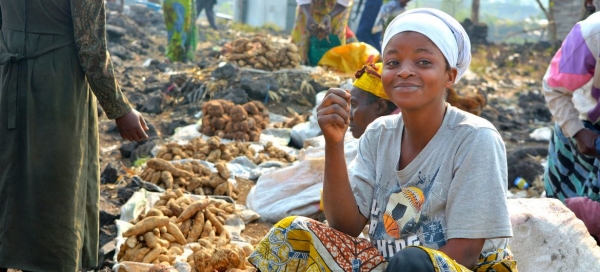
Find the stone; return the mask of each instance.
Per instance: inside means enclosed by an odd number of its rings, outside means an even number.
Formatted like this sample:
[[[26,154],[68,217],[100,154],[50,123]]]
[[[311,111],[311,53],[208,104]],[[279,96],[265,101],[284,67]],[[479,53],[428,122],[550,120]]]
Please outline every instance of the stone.
[[[164,108],[165,96],[162,92],[158,91],[154,91],[156,92],[150,93],[147,97],[147,99],[140,109],[142,112],[158,114],[162,113]]]
[[[107,24],[106,27],[106,32],[109,40],[119,40],[119,39],[127,34],[127,30],[125,28],[109,24]]]
[[[230,101],[234,103],[235,104],[244,104],[248,102],[249,101],[249,97],[247,93],[242,89],[238,88],[231,88],[226,90],[215,93],[212,98],[215,99],[222,99]]]
[[[157,69],[162,72],[166,72],[169,67],[169,65],[167,63],[163,62],[159,62],[156,66]],[[159,46],[159,49],[161,52],[164,51],[164,47],[161,46],[163,45]]]
[[[230,63],[226,63],[226,64],[213,70],[212,75],[215,79],[229,79],[235,76],[236,72],[236,71],[235,67],[231,64]]]
[[[101,183],[104,184],[113,184],[117,182],[119,174],[119,170],[120,168],[118,163],[114,162],[109,162],[104,169],[101,174]]]
[[[518,177],[525,179],[531,187],[533,181],[544,172],[544,167],[533,157],[546,157],[548,153],[548,148],[546,144],[545,146],[536,147],[520,148],[514,151],[508,153],[507,157],[508,173],[508,187],[510,188],[515,187],[513,181]]]
[[[144,79],[144,83],[146,84],[155,83],[159,82],[159,79],[154,75],[149,75]]]
[[[210,66],[211,64],[208,60],[204,59],[200,60],[197,64],[197,65],[200,69],[204,69]]]
[[[146,133],[147,134],[149,139],[158,138],[162,138],[162,134],[156,128],[153,124],[149,123],[147,119],[146,120],[146,124],[148,128],[148,132],[147,130]]]
[[[134,162],[139,159],[144,158],[150,158],[152,157],[151,150],[158,144],[156,143],[157,139],[155,137],[154,139],[141,142],[138,146],[132,153],[130,157],[130,161]]]
[[[253,79],[247,76],[245,76],[240,79],[241,88],[245,90],[247,94],[251,99],[256,100],[263,101],[268,94],[270,87],[267,81],[262,79]]]
[[[134,142],[124,142],[119,148],[122,158],[129,158],[138,145],[138,143]]]
[[[131,198],[133,194],[141,189],[141,187],[131,180],[130,180],[128,184],[124,187],[120,187],[117,192],[117,196],[119,199],[120,204],[124,204]]]
[[[126,95],[130,103],[131,104],[138,110],[140,110],[146,102],[147,100],[147,96],[141,93],[135,92],[128,92],[124,95]]]
[[[120,209],[102,209],[101,211],[100,209],[99,220],[101,228],[103,226],[114,225],[116,218],[117,220],[120,216]]]
[[[100,228],[99,243],[100,247],[98,259],[98,265],[99,263],[98,269],[105,267],[112,267],[114,264],[113,258],[116,251],[116,245],[117,229],[113,219],[113,221],[111,224]],[[97,271],[102,271],[100,270],[94,270]]]
[[[468,35],[470,39],[472,44],[480,44],[487,45],[488,43],[487,39],[488,31],[488,26],[485,24],[480,23],[478,24],[474,24],[471,20],[467,18],[461,24],[464,28]]]
[[[174,74],[170,75],[169,80],[170,82],[174,83],[179,87],[183,86],[184,83],[188,80],[188,76],[186,74],[180,73],[178,74]]]
[[[112,42],[110,46],[109,44],[109,51],[111,55],[114,55],[118,57],[123,60],[129,60],[134,59],[134,54],[133,52],[122,45],[116,44],[112,44]]]
[[[160,26],[161,28],[165,28],[164,23],[164,17],[162,12],[158,12],[154,10],[143,4],[131,4],[130,7],[131,13],[129,17],[139,26],[151,26],[155,27]]]
[[[598,247],[594,238],[590,235],[583,222],[577,218],[566,206],[557,199],[543,198],[538,199],[528,198],[506,200],[510,216],[514,236],[510,240],[509,244],[517,264],[519,271],[597,271],[600,266],[600,247]]]
[[[165,84],[163,83],[158,82],[154,82],[146,85],[144,90],[142,91],[146,94],[152,93],[158,91],[162,91],[162,88],[163,90]]]
[[[168,135],[173,135],[175,132],[176,128],[183,127],[188,125],[191,124],[184,119],[175,119],[173,120],[167,124],[165,130]]]
[[[125,30],[125,35],[121,36],[121,38],[126,38],[130,37],[140,39],[147,39],[147,34],[143,31],[141,29],[140,25],[133,20],[127,16],[121,15],[111,16],[107,18],[107,24],[114,26],[119,27]]]
[[[518,104],[523,110],[522,114],[522,118],[526,120],[548,122],[552,121],[553,117],[548,108],[547,103],[542,93],[529,91],[520,95]]]

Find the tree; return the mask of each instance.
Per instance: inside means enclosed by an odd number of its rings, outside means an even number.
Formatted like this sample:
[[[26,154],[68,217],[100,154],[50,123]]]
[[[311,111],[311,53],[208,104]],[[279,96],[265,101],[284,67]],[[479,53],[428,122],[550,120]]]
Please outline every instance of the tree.
[[[479,14],[480,0],[472,0],[471,13],[471,20],[473,23],[474,24],[478,24],[479,22]]]
[[[541,0],[536,0],[539,6],[542,10],[546,17],[548,21],[548,30],[552,44],[556,44],[557,40],[557,27],[556,22],[554,19],[554,13],[553,9],[555,1],[553,0],[548,0],[547,7],[546,7],[542,4]]]

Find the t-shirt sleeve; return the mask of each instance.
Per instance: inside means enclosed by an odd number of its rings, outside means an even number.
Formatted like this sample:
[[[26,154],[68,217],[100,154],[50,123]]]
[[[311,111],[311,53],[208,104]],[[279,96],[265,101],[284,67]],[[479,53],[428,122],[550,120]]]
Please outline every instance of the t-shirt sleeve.
[[[458,238],[465,238],[469,239],[511,237],[512,233],[511,225],[506,202],[507,180],[507,164],[504,144],[498,132],[489,128],[478,128],[473,131],[463,142],[459,148],[454,160],[454,174],[449,189],[446,207],[447,225],[447,239]]]
[[[370,206],[372,203],[374,193],[375,171],[375,166],[376,160],[375,153],[377,148],[373,143],[374,140],[372,136],[374,135],[373,130],[367,130],[359,140],[357,150],[357,154],[355,158],[348,166],[349,178],[351,185],[360,213],[368,219],[370,216]]]

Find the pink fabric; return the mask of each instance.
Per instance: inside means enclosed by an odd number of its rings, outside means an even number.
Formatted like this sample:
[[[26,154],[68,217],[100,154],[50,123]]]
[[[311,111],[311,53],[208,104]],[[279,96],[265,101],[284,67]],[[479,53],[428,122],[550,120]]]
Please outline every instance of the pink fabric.
[[[398,108],[391,113],[392,114],[398,114],[402,111],[400,110],[402,109]]]
[[[561,62],[562,53],[562,49],[559,50],[552,59],[550,67],[550,75],[547,80],[549,86],[553,88],[558,88],[562,87],[572,92],[576,90],[586,84],[592,78],[592,74],[587,73],[585,74],[581,74],[565,73],[560,70],[559,66]]]
[[[583,221],[589,232],[596,237],[600,239],[600,203],[592,200],[586,197],[575,197],[571,198],[565,199],[566,206],[572,211],[573,211],[578,218]]]

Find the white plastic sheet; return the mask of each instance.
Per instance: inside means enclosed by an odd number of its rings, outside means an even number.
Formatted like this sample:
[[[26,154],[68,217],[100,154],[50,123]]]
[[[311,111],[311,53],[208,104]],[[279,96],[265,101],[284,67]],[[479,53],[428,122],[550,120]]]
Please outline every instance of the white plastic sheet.
[[[314,217],[319,213],[320,193],[323,183],[323,177],[325,161],[324,151],[324,147],[316,147],[304,151],[300,156],[301,160],[297,164],[277,170],[268,172],[259,177],[256,185],[252,188],[247,197],[247,204],[250,209],[260,214],[261,218],[266,221],[274,223],[288,216],[294,215]],[[351,135],[347,134],[345,145],[345,153],[347,164],[356,157],[358,140],[351,137]]]
[[[296,146],[303,146],[304,141],[310,138],[317,137],[322,133],[317,121],[317,108],[320,104],[324,98],[327,91],[322,91],[317,93],[315,99],[316,101],[315,106],[312,110],[312,114],[309,118],[308,122],[298,124],[292,128],[291,135],[291,143]]]

